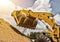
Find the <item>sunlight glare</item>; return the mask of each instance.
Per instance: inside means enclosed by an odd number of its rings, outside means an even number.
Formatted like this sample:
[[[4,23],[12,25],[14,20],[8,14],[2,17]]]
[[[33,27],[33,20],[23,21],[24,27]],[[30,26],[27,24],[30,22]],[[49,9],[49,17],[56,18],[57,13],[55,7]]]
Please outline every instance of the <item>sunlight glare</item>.
[[[0,0],[0,13],[5,13],[9,12],[15,8],[15,4],[13,3],[9,0]]]

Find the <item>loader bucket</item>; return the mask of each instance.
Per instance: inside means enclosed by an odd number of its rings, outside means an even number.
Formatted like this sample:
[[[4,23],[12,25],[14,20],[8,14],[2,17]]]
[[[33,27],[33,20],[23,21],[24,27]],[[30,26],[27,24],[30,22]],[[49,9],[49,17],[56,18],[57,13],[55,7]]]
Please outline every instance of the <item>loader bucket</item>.
[[[31,16],[26,16],[22,13],[18,13],[18,15],[15,11],[15,14],[13,11],[12,15],[14,18],[18,26],[20,26],[31,29],[35,29],[36,25],[37,25],[37,21],[36,18],[35,18]]]

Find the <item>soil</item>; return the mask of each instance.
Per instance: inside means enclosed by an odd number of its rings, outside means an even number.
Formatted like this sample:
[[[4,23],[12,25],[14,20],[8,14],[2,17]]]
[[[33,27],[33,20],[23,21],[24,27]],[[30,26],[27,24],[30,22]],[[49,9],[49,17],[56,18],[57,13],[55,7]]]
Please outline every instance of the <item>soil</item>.
[[[31,40],[27,37],[22,34],[11,25],[7,22],[2,19],[0,19],[0,42],[31,42]]]

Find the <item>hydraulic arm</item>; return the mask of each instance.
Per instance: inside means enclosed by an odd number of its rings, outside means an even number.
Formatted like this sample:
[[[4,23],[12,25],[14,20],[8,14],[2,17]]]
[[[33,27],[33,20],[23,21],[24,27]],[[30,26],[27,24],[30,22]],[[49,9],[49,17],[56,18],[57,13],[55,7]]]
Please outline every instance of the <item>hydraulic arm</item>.
[[[53,41],[56,42],[60,42],[59,39],[60,41],[60,26],[58,26],[55,22],[54,18],[53,17],[54,15],[50,13],[42,12],[33,12],[30,10],[22,10],[18,11],[19,10],[12,12],[12,15],[15,19],[18,26],[21,26],[33,29],[35,28],[37,24],[37,20],[42,20],[47,23],[52,27],[50,28],[47,24],[46,26],[48,29]]]

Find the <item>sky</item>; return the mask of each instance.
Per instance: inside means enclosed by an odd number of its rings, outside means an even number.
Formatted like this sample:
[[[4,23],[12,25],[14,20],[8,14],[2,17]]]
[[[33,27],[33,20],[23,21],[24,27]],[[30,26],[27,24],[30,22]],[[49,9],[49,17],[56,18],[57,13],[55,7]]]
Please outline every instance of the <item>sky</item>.
[[[33,6],[34,3],[36,0],[19,0],[17,1],[17,0],[9,0],[13,2],[10,2],[7,4],[7,6],[4,6],[2,5],[2,8],[0,4],[0,13],[6,13],[7,11],[11,11],[12,10],[15,9],[15,5],[20,7],[25,7],[26,8],[27,7]],[[50,0],[51,1],[51,8],[52,8],[52,12],[53,14],[59,14],[60,13],[60,0]],[[4,1],[4,2],[2,2],[0,1],[0,3],[6,4],[7,2]],[[43,2],[44,0],[42,0],[40,3]],[[47,3],[49,0],[47,0]],[[45,4],[46,2],[44,2]],[[41,5],[39,6],[40,7]],[[9,7],[6,7],[9,6]],[[4,11],[4,12],[1,12]],[[8,4],[9,4],[9,5]],[[11,6],[12,6],[12,7]],[[46,6],[45,6],[46,7]],[[7,9],[8,8],[8,9]],[[48,9],[47,9],[48,10]]]
[[[6,17],[7,15],[7,17],[11,15],[10,12],[15,9],[15,3],[14,5],[11,1],[7,0],[2,1],[4,0],[0,0],[0,17]]]
[[[51,0],[38,0],[36,1],[35,2],[31,8],[34,12],[49,12],[50,14],[51,10],[50,6],[51,6],[49,2]]]
[[[16,3],[14,4],[24,8],[31,7],[35,1],[36,0],[10,0],[14,3]]]
[[[52,13],[56,14],[60,14],[60,0],[51,0],[51,1]]]
[[[55,14],[59,14],[60,12],[60,0],[49,0],[51,1],[52,13]],[[32,6],[35,1],[36,0],[17,0],[19,1],[15,0],[17,1],[13,0],[14,3],[18,3],[16,4],[24,7]],[[23,5],[23,3],[24,3],[24,4]]]

